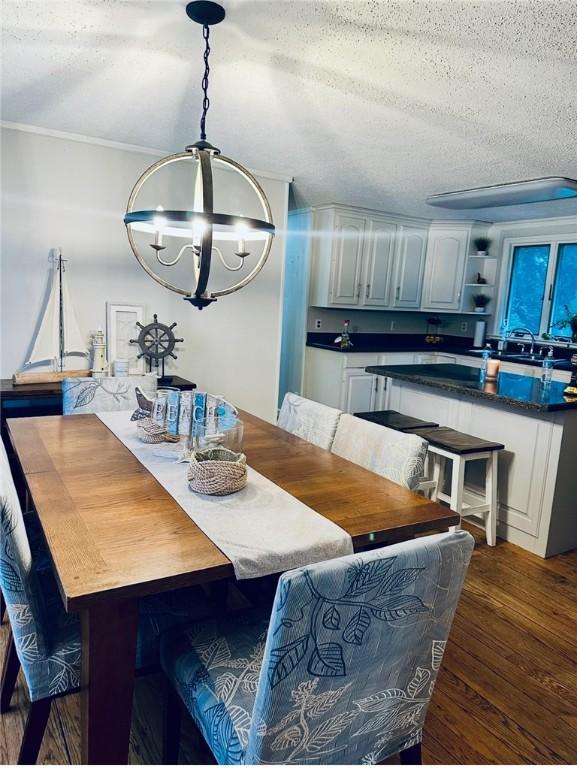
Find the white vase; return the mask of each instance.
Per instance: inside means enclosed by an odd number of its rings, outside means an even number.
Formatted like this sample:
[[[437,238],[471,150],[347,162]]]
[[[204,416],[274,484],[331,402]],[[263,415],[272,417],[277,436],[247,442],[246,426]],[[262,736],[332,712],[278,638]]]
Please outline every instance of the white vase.
[[[484,257],[487,256],[487,251],[478,251],[477,250],[476,255],[480,257]]]
[[[485,308],[483,307],[475,307],[474,310],[475,313],[484,314],[485,312]]]

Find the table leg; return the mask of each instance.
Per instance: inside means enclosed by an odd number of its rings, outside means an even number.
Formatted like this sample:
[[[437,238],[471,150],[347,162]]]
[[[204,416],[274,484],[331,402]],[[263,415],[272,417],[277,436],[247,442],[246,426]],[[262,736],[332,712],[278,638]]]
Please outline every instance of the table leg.
[[[82,638],[82,709],[81,713],[82,733],[82,763],[95,765],[128,764],[128,758],[135,671],[138,616],[137,600],[124,600],[95,606],[82,612],[81,618]]]

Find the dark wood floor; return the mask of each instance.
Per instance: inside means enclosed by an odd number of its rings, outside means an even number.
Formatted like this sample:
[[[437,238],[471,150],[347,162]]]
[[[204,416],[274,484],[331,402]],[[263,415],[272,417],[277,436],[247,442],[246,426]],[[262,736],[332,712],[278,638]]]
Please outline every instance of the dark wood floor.
[[[544,561],[502,541],[494,550],[489,549],[477,536],[477,545],[427,719],[423,755],[425,763],[450,764],[552,764],[577,764],[577,552]],[[131,751],[132,763],[158,763],[159,757],[160,711],[158,677],[137,680]],[[40,756],[41,763],[55,764],[79,762],[79,697],[70,696],[55,703]],[[28,702],[20,679],[13,709],[0,719],[0,763],[15,761]],[[180,762],[195,763],[191,730],[185,731]],[[6,626],[0,629],[0,653],[4,653]]]

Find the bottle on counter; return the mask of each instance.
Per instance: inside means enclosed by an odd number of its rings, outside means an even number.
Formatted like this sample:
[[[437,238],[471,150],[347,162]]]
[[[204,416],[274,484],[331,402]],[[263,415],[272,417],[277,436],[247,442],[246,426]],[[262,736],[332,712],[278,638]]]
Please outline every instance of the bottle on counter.
[[[487,372],[488,362],[492,355],[493,350],[491,346],[488,342],[482,352],[481,377],[485,379]]]
[[[551,347],[547,355],[543,360],[541,376],[541,380],[543,384],[548,384],[552,381],[553,367],[553,350]]]
[[[339,344],[341,349],[350,349],[353,345],[350,338],[349,329],[350,320],[345,320],[343,324],[343,330],[340,336],[335,339],[334,342]]]

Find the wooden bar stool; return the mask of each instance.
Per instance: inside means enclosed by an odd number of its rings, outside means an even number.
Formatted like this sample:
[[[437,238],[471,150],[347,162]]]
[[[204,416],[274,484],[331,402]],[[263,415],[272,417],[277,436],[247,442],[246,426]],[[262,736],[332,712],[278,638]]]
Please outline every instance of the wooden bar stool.
[[[504,449],[504,445],[472,436],[447,427],[417,429],[413,431],[429,442],[429,452],[433,458],[433,482],[435,486],[432,495],[433,500],[445,501],[453,511],[459,513],[462,518],[476,515],[483,516],[485,523],[486,538],[489,546],[495,546],[498,506],[498,452]],[[465,470],[467,462],[485,459],[485,497],[483,503],[465,487]],[[449,459],[452,463],[451,495],[442,492],[446,463]]]
[[[409,416],[393,410],[381,410],[383,411],[362,412],[353,414],[357,417],[401,432],[412,432],[415,430],[440,426],[437,422],[426,421]]]

